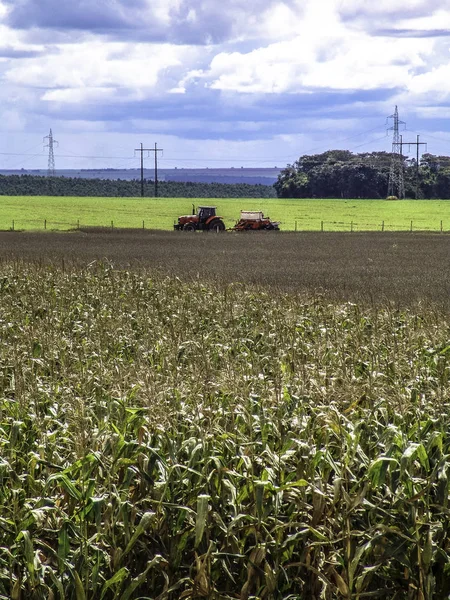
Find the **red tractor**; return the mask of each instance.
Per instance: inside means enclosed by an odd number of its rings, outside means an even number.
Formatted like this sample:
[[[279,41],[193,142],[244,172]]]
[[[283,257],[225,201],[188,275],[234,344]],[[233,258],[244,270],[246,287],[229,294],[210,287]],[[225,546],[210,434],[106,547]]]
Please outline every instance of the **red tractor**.
[[[264,216],[263,211],[241,211],[240,215],[240,219],[231,230],[237,231],[266,230],[279,231],[280,222],[271,221],[269,217]]]
[[[193,204],[193,211],[192,215],[179,216],[177,223],[174,224],[174,229],[180,231],[180,230],[193,232],[198,230],[219,232],[225,230],[225,225],[221,217],[216,215],[216,206],[199,206],[197,212],[195,212],[195,207]]]

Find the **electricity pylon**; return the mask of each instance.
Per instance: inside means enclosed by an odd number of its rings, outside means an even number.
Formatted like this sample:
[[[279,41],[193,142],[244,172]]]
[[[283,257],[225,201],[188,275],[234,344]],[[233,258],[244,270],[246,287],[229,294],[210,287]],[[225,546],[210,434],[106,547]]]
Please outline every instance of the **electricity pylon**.
[[[43,141],[49,140],[47,144],[43,147],[49,147],[48,162],[48,168],[47,175],[54,178],[55,174],[54,146],[58,147],[58,142],[53,139],[52,129],[50,129],[49,135],[44,137]]]
[[[392,152],[389,177],[388,190],[388,196],[396,196],[400,199],[404,199],[405,195],[404,181],[402,147],[401,138],[399,132],[399,125],[406,125],[404,122],[399,120],[397,105],[396,104],[394,114],[387,118],[394,120],[394,125],[388,129],[393,131]]]

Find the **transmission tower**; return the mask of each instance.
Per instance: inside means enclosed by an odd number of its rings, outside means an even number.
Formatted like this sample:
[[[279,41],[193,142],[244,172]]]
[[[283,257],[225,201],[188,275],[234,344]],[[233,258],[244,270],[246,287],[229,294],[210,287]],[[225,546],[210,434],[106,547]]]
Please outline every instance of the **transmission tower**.
[[[392,154],[389,177],[388,190],[388,196],[397,196],[397,198],[402,199],[405,197],[403,165],[402,146],[401,137],[399,133],[399,125],[406,125],[404,122],[399,120],[398,110],[396,105],[394,114],[388,117],[388,119],[393,119],[393,126],[388,129],[393,131]]]
[[[48,160],[48,167],[47,176],[51,177],[55,176],[55,168],[54,151],[54,147],[58,147],[58,142],[54,140],[51,128],[49,135],[44,137],[44,144],[47,139],[48,143],[44,147],[49,147]]]

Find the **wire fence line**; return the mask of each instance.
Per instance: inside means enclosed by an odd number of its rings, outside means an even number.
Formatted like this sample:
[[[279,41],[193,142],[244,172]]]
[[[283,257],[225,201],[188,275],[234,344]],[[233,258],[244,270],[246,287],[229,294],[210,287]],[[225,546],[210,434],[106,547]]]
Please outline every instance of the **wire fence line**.
[[[424,231],[444,233],[446,231],[450,231],[445,229],[443,220],[437,222],[434,226],[426,225],[422,225],[420,221],[411,220],[404,222],[400,225],[387,222],[383,220],[377,223],[362,223],[355,221],[326,221],[322,220],[317,222],[317,227],[312,228],[308,225],[307,227],[302,226],[301,220],[295,220],[293,230],[298,231],[339,231],[361,232],[368,231],[386,231],[395,232],[402,231],[417,232]]]
[[[76,222],[53,221],[50,220],[12,219],[10,227],[0,227],[4,231],[21,231],[25,230],[46,231],[83,230],[81,229],[103,229],[107,230],[122,229],[150,229],[149,222],[144,220],[136,221],[134,225],[122,225],[117,221],[111,220],[104,223],[83,223],[79,218]]]
[[[435,232],[443,233],[450,232],[450,220],[446,227],[442,220],[434,225],[422,225],[420,221],[410,220],[401,224],[390,223],[383,221],[376,223],[363,223],[355,221],[334,221],[318,220],[313,223],[304,219],[281,221],[281,231],[292,232],[372,232],[376,231],[387,232],[399,232],[403,231],[416,232]],[[136,220],[134,225],[124,224],[119,221],[110,220],[103,223],[85,223],[79,219],[74,222],[54,221],[50,220],[24,219],[12,219],[9,225],[0,226],[0,230],[7,231],[55,231],[92,229],[113,230],[125,229],[144,230],[152,229],[151,222],[147,220]]]

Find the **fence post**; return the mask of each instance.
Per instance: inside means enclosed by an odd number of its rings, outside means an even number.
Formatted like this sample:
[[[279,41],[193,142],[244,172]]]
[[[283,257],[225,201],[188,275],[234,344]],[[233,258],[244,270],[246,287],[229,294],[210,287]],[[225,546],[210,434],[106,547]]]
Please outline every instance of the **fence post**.
[[[295,220],[295,231],[297,231],[297,220]]]
[[[351,221],[351,227],[350,231],[353,232],[353,221]]]
[[[77,223],[77,228],[79,231],[80,227],[80,223],[78,218]]]
[[[44,230],[46,230],[46,228],[47,222],[45,218],[44,223]]]
[[[114,227],[113,222],[114,221],[111,221],[111,229],[112,231]]]
[[[323,232],[323,221],[321,221],[321,232]]]
[[[413,222],[411,219],[410,228],[410,232],[412,232],[413,228]]]
[[[382,224],[381,231],[384,232],[384,221],[383,219]]]
[[[144,231],[145,227],[145,223],[143,219],[142,224],[142,228]]]
[[[443,230],[443,222],[441,219],[440,224],[440,231],[442,234]]]
[[[12,231],[14,231],[14,228],[15,224],[13,219],[12,224]]]

